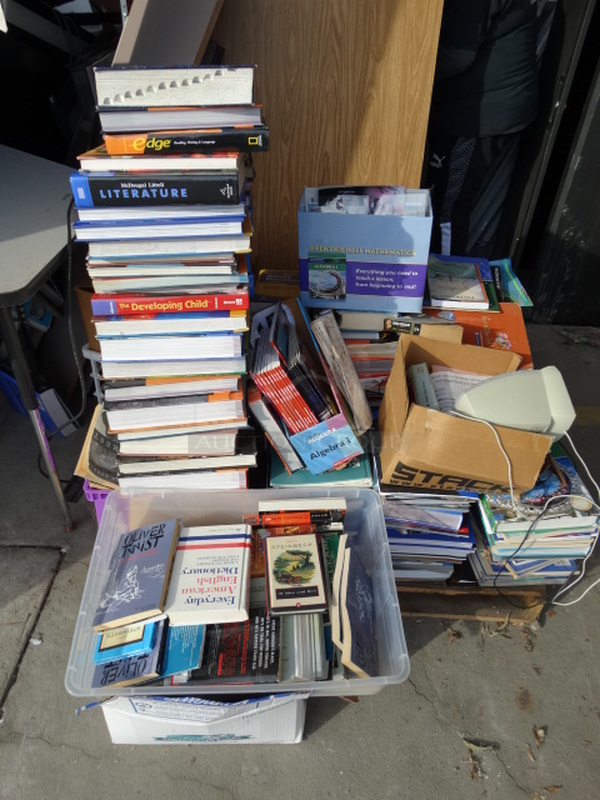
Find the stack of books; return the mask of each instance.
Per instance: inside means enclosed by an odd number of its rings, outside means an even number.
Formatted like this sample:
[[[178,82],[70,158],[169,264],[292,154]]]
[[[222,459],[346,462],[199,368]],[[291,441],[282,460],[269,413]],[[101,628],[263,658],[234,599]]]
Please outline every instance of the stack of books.
[[[80,156],[81,169],[70,178],[78,216],[73,228],[77,240],[88,243],[87,267],[93,287],[92,312],[101,353],[106,430],[118,442],[117,473],[119,487],[246,488],[248,468],[256,464],[256,452],[250,439],[239,434],[247,424],[241,380],[246,371],[245,334],[248,328],[251,227],[250,211],[251,151],[268,148],[268,131],[253,97],[254,68],[186,66],[169,68],[119,66],[94,69],[104,144]]]
[[[238,523],[184,526],[180,519],[166,519],[120,534],[111,542],[91,623],[94,634],[92,689],[109,689],[154,681],[177,686],[193,683],[246,684],[328,680],[353,676],[365,678],[379,675],[373,580],[361,561],[361,549],[350,545],[354,534],[345,533],[346,500],[342,496],[259,501],[257,513],[245,515]]]
[[[394,576],[397,582],[410,581],[443,581],[451,577],[456,566],[465,562],[474,549],[475,535],[471,519],[471,506],[475,501],[475,496],[463,496],[456,494],[415,493],[407,491],[386,490],[383,486],[382,493],[383,507],[391,553]]]
[[[554,583],[561,584],[568,580],[578,568],[578,561],[586,557],[594,546],[598,535],[599,525],[598,509],[569,457],[557,443],[552,448],[550,457],[534,488],[522,494],[514,505],[509,495],[483,495],[480,499],[476,549],[468,558],[479,585],[514,586],[525,584]]]
[[[460,343],[462,338],[462,328],[446,319],[435,319],[424,314],[393,314],[384,312],[340,311],[336,315],[341,333],[371,407],[373,414],[377,414],[394,361],[399,335],[404,333],[456,343]]]

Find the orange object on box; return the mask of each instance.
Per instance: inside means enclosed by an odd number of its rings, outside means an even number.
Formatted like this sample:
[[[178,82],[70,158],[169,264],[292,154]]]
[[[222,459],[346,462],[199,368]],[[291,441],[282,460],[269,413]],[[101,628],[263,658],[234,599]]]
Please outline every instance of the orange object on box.
[[[499,303],[500,312],[484,311],[451,311],[428,308],[423,309],[425,314],[446,319],[463,327],[462,344],[469,344],[513,352],[522,357],[520,369],[533,369],[532,357],[521,306],[511,301]]]

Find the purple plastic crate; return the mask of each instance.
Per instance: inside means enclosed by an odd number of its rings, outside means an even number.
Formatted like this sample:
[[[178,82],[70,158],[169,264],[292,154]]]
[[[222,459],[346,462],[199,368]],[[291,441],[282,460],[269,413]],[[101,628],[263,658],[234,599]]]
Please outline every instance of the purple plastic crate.
[[[105,503],[109,493],[109,490],[103,490],[92,488],[87,479],[84,479],[83,490],[86,498],[90,501],[94,503],[98,523],[100,523]]]

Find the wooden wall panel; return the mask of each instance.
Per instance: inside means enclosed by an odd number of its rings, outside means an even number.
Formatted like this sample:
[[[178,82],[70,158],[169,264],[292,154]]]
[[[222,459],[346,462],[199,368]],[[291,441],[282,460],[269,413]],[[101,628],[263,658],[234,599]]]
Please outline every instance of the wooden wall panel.
[[[255,155],[255,228],[253,261],[255,269],[297,269],[297,206],[304,186],[330,184],[361,184],[396,183],[414,187],[419,186],[443,0],[382,0],[369,4],[355,0],[225,0],[213,37],[225,47],[225,61],[232,64],[256,63],[255,100],[263,104],[264,118],[270,129],[271,151]]]

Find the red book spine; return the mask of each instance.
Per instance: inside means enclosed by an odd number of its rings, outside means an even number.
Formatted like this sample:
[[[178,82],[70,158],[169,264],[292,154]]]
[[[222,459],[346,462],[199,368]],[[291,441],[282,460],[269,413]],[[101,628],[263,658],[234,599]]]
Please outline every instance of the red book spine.
[[[163,313],[181,313],[244,310],[249,309],[249,295],[247,291],[199,295],[167,295],[163,296],[94,294],[91,299],[92,315],[100,317],[117,315],[124,316],[133,316]]]
[[[259,378],[264,378],[268,381],[274,395],[278,399],[281,412],[277,409],[291,432],[296,433],[318,424],[318,420],[295,386],[281,367],[276,367],[261,374]]]

